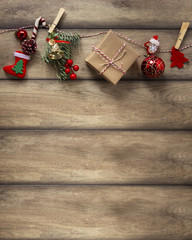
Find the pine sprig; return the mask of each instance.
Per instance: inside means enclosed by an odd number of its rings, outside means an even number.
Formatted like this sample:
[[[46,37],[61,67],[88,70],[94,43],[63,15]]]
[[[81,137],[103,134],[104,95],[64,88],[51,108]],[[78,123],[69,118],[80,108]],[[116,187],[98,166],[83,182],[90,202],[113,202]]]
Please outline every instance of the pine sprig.
[[[57,76],[58,80],[65,80],[67,79],[67,75],[65,72],[65,65],[67,60],[71,58],[72,54],[72,49],[78,45],[80,41],[80,37],[79,34],[67,33],[59,33],[53,32],[53,33],[48,35],[48,38],[51,39],[55,39],[57,36],[57,40],[62,40],[71,42],[69,43],[71,44],[62,43],[58,43],[61,50],[62,51],[64,52],[64,57],[63,57],[60,59],[54,60],[48,57],[51,52],[51,47],[48,42],[44,48],[44,51],[42,57],[45,62],[49,64],[53,64],[57,72]]]

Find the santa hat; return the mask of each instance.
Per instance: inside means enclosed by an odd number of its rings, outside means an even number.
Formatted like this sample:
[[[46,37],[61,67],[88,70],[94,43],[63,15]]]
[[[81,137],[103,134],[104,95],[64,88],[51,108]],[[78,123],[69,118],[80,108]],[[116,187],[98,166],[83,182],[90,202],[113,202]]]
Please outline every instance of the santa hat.
[[[155,45],[158,46],[160,45],[160,42],[158,40],[158,36],[156,35],[154,36],[152,36],[154,37],[150,39],[150,42]]]

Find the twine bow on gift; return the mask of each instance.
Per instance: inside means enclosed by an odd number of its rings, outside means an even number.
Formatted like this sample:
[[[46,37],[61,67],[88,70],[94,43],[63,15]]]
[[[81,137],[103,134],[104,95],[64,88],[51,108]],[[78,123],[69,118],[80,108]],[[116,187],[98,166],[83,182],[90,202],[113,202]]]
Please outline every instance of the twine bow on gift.
[[[123,57],[126,53],[126,50],[123,51],[123,50],[127,44],[127,43],[124,42],[123,44],[116,53],[112,59],[111,59],[101,51],[101,50],[94,46],[93,42],[92,45],[92,50],[93,50],[99,55],[107,62],[102,65],[106,65],[104,69],[99,73],[102,74],[107,70],[107,68],[111,65],[115,68],[117,69],[124,74],[126,74],[126,71],[123,70],[123,65],[122,61],[121,64],[120,68],[115,62],[116,62],[123,58]],[[122,51],[122,53],[119,57],[119,55]]]

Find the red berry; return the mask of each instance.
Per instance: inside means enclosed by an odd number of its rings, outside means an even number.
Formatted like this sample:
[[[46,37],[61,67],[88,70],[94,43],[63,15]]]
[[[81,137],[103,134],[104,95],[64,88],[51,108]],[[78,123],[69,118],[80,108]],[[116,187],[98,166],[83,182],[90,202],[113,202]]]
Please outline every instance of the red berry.
[[[72,73],[70,76],[71,81],[72,80],[75,80],[77,77],[75,73]]]
[[[68,59],[67,62],[67,63],[70,67],[73,63],[73,60],[72,59]]]
[[[70,66],[66,63],[65,66],[67,68]]]
[[[66,74],[69,74],[70,72],[70,68],[66,68],[65,71]]]
[[[17,31],[16,30],[15,34],[17,38],[21,41],[27,38],[28,36],[28,34],[26,30],[22,29],[21,29]]]
[[[74,65],[73,68],[74,71],[78,71],[79,70],[79,66],[78,65]]]

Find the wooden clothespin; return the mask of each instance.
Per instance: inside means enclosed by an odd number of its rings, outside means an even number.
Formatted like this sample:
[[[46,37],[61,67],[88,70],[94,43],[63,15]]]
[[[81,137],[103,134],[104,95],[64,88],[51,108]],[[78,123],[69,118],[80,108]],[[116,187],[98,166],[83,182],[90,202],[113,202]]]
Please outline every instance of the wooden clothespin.
[[[181,27],[179,36],[175,45],[176,46],[173,46],[171,53],[172,55],[170,60],[172,61],[170,68],[171,67],[177,66],[178,68],[182,68],[184,63],[189,61],[190,60],[186,58],[183,53],[181,53],[179,49],[184,37],[189,26],[189,22],[183,22]]]
[[[190,23],[188,22],[183,22],[180,30],[179,36],[175,45],[175,49],[179,49],[184,37],[186,33]]]
[[[65,9],[64,8],[60,8],[60,9],[54,21],[49,29],[48,33],[52,33],[54,30],[56,26],[61,18],[65,11]]]

